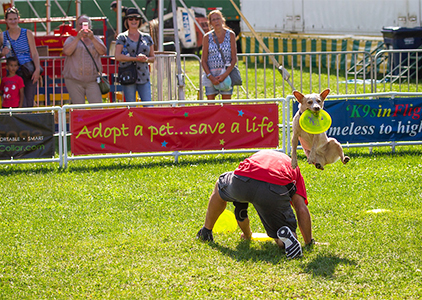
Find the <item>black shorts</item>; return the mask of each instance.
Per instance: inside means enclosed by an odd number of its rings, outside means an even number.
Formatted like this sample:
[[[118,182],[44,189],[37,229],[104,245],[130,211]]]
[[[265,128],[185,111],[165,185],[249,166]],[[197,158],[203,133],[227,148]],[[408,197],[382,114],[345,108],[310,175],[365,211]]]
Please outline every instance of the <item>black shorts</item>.
[[[243,176],[236,175],[232,172],[228,172],[220,175],[218,182],[218,188],[220,196],[223,200],[230,202],[245,202],[253,204],[263,224],[268,236],[273,238],[277,238],[277,230],[283,226],[287,226],[294,232],[296,232],[297,226],[295,215],[291,207],[291,192],[295,185],[284,186],[273,184]]]

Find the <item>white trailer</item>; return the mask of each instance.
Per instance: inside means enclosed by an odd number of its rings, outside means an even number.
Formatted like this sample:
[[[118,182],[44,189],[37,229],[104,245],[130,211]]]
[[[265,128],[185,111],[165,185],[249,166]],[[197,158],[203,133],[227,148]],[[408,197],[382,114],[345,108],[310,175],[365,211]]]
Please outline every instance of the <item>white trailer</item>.
[[[422,0],[259,0],[241,0],[241,11],[257,32],[266,33],[286,33],[329,35],[372,36],[382,36],[381,29],[389,26],[400,27],[418,27],[422,25],[421,20]],[[245,23],[241,21],[241,32],[250,32]]]

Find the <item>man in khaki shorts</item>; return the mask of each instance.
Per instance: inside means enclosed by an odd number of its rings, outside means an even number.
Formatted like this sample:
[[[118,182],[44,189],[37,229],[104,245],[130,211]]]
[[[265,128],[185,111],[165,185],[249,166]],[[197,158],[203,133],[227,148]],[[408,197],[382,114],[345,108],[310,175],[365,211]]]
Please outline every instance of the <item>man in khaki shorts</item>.
[[[268,236],[273,238],[279,247],[285,249],[288,258],[294,258],[302,256],[302,248],[296,236],[297,222],[292,209],[292,205],[296,213],[300,230],[306,245],[313,245],[310,214],[307,205],[307,199],[305,183],[299,168],[291,169],[291,160],[286,154],[271,150],[261,150],[243,161],[235,171],[224,173],[219,177],[209,201],[204,225],[199,231],[196,237],[204,241],[213,241],[212,229],[219,216],[225,209],[228,202],[233,202],[235,209],[235,216],[241,230],[243,239],[251,239],[252,233],[247,212],[249,202],[253,204],[263,224]]]

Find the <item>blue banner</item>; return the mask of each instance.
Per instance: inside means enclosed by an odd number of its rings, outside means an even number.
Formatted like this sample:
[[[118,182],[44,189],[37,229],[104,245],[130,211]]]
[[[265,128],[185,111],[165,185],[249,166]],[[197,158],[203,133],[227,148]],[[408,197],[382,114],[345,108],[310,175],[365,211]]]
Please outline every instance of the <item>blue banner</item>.
[[[421,119],[422,98],[378,98],[380,99],[352,100],[326,100],[324,103],[324,108],[330,115],[332,119],[332,125],[326,132],[328,136],[336,138],[341,143],[367,143],[371,142],[402,141],[422,141],[422,117]],[[293,111],[297,112],[298,103],[294,102]]]

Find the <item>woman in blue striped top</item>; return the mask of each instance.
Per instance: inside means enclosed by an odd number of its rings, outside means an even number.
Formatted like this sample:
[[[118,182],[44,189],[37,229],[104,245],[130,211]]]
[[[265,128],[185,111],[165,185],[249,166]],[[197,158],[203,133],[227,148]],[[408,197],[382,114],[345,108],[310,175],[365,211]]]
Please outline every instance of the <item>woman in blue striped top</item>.
[[[19,12],[17,8],[11,7],[6,10],[5,15],[5,19],[7,24],[8,30],[4,31],[2,35],[0,35],[0,43],[3,47],[1,52],[1,56],[17,56],[20,65],[32,61],[34,62],[35,70],[31,78],[25,78],[20,70],[16,73],[23,78],[25,87],[24,88],[24,98],[23,107],[30,107],[34,106],[34,100],[37,90],[37,85],[40,75],[40,65],[39,56],[37,51],[33,32],[24,28],[19,28]]]

